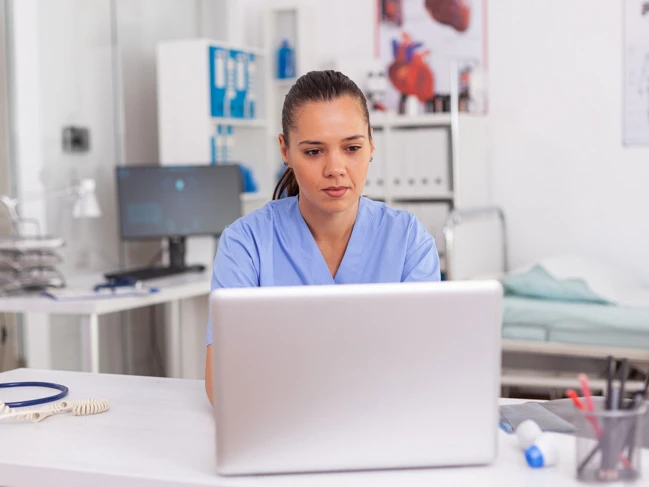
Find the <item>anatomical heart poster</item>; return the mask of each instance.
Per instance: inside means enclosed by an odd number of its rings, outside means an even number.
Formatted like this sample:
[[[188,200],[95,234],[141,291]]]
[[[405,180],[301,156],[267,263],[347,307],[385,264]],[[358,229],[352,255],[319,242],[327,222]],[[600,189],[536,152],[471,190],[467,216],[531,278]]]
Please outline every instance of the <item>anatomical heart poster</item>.
[[[459,111],[482,113],[487,111],[486,82],[486,0],[378,0],[378,49],[381,62],[388,80],[388,86],[383,101],[386,109],[401,113],[412,112],[413,103],[418,113],[450,111],[451,89],[451,79],[458,83]]]

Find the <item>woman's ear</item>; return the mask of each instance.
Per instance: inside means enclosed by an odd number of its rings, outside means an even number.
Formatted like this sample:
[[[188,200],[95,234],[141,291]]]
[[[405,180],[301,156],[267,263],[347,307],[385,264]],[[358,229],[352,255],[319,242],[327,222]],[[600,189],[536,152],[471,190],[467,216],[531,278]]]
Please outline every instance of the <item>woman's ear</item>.
[[[373,128],[370,128],[370,143],[371,147],[370,160],[372,160],[374,155],[375,149],[375,147],[373,135]]]
[[[281,156],[283,161],[286,166],[288,166],[288,148],[287,141],[284,136],[283,134],[279,134],[278,137],[278,141],[279,143]]]

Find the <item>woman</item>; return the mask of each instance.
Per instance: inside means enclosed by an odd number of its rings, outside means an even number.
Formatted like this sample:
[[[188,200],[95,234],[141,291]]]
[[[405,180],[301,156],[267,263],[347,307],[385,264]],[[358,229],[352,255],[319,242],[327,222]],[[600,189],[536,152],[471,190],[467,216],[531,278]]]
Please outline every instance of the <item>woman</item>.
[[[287,167],[275,190],[273,200],[261,208],[237,220],[224,231],[220,239],[214,263],[212,288],[424,281],[440,281],[439,259],[434,240],[411,213],[395,210],[361,196],[374,149],[366,100],[358,86],[343,74],[333,71],[314,71],[300,77],[285,98],[282,114],[282,133],[278,138],[282,157]],[[211,330],[208,323],[207,336],[206,387],[208,395],[212,401]]]

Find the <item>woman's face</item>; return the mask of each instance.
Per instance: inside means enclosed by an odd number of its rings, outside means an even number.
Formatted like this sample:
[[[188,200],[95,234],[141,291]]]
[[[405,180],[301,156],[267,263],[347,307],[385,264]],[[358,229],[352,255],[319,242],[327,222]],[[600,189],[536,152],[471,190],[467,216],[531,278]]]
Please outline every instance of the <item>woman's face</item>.
[[[326,213],[340,213],[355,205],[363,191],[369,163],[375,148],[368,136],[368,129],[360,103],[350,96],[342,96],[331,101],[309,102],[298,109],[295,114],[295,128],[290,130],[288,147],[282,135],[278,136],[283,158],[293,170],[300,189],[300,201]]]

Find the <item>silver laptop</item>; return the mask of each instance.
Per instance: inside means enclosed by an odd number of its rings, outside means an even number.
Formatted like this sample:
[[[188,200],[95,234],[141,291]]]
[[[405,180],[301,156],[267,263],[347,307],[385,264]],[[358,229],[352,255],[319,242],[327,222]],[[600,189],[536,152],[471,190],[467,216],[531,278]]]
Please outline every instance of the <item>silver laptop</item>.
[[[489,464],[495,458],[497,442],[502,291],[499,282],[458,282],[345,285],[227,289],[214,291],[211,297],[213,332],[214,411],[216,424],[217,464],[219,474],[228,475],[453,466]]]

